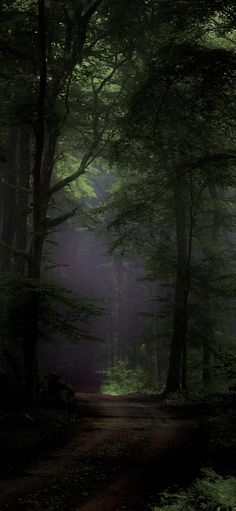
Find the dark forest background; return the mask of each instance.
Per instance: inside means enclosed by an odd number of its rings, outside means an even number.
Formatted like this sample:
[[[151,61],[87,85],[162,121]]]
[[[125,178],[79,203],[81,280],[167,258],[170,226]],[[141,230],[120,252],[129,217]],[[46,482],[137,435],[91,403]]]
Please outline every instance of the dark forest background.
[[[183,395],[234,394],[236,381],[235,308],[236,275],[235,270],[235,43],[235,4],[230,0],[194,1],[93,1],[9,0],[1,3],[0,72],[1,107],[0,254],[1,258],[0,297],[1,306],[0,345],[1,389],[8,389],[30,405],[38,401],[45,374],[54,370],[77,389],[117,393],[132,392],[154,392]]]

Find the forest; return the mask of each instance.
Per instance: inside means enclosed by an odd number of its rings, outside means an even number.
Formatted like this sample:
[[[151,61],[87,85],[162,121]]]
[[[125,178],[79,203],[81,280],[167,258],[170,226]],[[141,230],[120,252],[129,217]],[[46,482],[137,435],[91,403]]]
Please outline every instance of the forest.
[[[236,284],[236,150],[235,139],[236,113],[236,6],[234,0],[3,0],[0,6],[0,102],[0,398],[0,511],[83,511],[202,511],[236,511],[236,340],[235,336]],[[57,463],[43,471],[43,459],[60,446]],[[66,445],[69,453],[75,451],[73,464],[65,465]],[[37,465],[46,476],[35,477]]]

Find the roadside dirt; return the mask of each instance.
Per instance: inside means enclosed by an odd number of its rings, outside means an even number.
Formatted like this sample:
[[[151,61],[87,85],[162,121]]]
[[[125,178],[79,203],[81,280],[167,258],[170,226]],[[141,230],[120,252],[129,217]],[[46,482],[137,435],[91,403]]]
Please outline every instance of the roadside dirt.
[[[193,418],[159,407],[155,403],[112,399],[101,399],[97,396],[78,395],[78,407],[79,411],[75,434],[64,446],[59,446],[37,460],[31,462],[24,473],[13,477],[0,480],[0,511],[137,511],[152,509],[158,498],[158,492],[173,484],[186,484],[197,474],[200,462],[200,454],[198,432],[198,422]]]

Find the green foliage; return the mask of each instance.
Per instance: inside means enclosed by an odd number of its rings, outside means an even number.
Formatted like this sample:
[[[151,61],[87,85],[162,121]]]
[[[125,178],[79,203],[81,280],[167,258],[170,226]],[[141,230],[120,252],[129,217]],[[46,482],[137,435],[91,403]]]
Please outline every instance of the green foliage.
[[[86,174],[81,176],[79,180],[76,180],[70,184],[70,196],[74,196],[76,199],[80,199],[84,197],[91,198],[96,198],[96,192],[94,188],[91,183],[90,174],[94,175],[98,174],[96,168],[91,164],[88,169]],[[65,178],[68,174],[73,175],[78,169],[80,160],[78,156],[74,156],[73,154],[69,153],[65,153],[57,164],[56,171],[57,179],[60,180]]]
[[[232,476],[223,477],[212,470],[202,470],[201,475],[187,490],[180,490],[175,493],[167,492],[162,495],[160,506],[154,508],[153,511],[236,511],[236,478]]]
[[[0,323],[0,329],[3,338],[14,340],[23,340],[25,330],[27,323],[30,319],[28,316],[29,305],[32,298],[32,293],[39,295],[39,328],[40,338],[54,343],[58,338],[74,343],[87,339],[92,340],[98,340],[98,338],[87,330],[85,325],[88,324],[91,317],[102,315],[103,310],[96,300],[90,300],[86,298],[81,298],[76,295],[55,282],[49,281],[38,281],[17,275],[13,275],[6,273],[0,273],[0,299],[2,306],[2,313]]]
[[[142,388],[144,384],[145,379],[145,375],[143,369],[139,368],[134,369],[130,369],[126,361],[119,361],[114,368],[109,370],[105,373],[106,381],[101,388],[101,392],[105,394],[116,395],[124,395],[139,392]]]
[[[226,276],[226,265],[233,271],[231,259],[217,256],[222,249],[229,254],[228,241],[234,228],[231,220],[234,215],[235,105],[235,8],[233,0],[190,0],[182,0],[178,2],[158,0],[110,2],[109,9],[104,1],[91,19],[86,5],[94,2],[48,1],[45,10],[47,83],[44,110],[45,143],[43,167],[42,196],[50,197],[50,215],[37,231],[44,231],[46,225],[49,231],[66,219],[63,206],[72,199],[87,205],[106,200],[106,192],[95,164],[102,155],[118,166],[120,173],[107,202],[99,211],[101,231],[107,223],[112,249],[128,256],[142,258],[149,279],[161,281],[166,288],[161,299],[166,301],[169,285],[168,308],[162,303],[164,340],[171,337],[173,309],[173,286],[176,279],[176,233],[174,199],[176,179],[181,168],[185,200],[184,213],[188,243],[188,285],[189,291],[188,316],[188,360],[192,348],[201,350],[205,340],[209,340],[212,359],[226,338],[225,324],[229,317],[224,301],[235,297],[235,277]],[[37,132],[38,82],[41,56],[38,44],[37,1],[8,0],[0,6],[2,18],[0,44],[2,63],[0,86],[4,98],[2,120],[4,139],[9,123],[14,126],[29,125]],[[51,282],[37,283],[29,279],[1,276],[0,297],[2,309],[1,333],[7,338],[23,339],[29,321],[28,312],[32,294],[39,296],[40,336],[52,341],[61,336],[74,342],[92,337],[84,327],[90,317],[102,313],[95,302],[80,299]],[[119,393],[124,381],[127,388],[138,387],[139,376],[123,364],[106,376],[111,384]],[[217,187],[218,198],[215,205],[209,194],[209,187]],[[228,212],[231,216],[230,229],[226,224],[225,198],[231,206]],[[31,219],[29,215],[28,240],[32,232]],[[52,188],[44,189],[52,174]],[[102,192],[93,183],[98,178]],[[221,363],[227,374],[229,363]],[[168,352],[170,344],[164,343]],[[25,209],[30,215],[31,207]]]

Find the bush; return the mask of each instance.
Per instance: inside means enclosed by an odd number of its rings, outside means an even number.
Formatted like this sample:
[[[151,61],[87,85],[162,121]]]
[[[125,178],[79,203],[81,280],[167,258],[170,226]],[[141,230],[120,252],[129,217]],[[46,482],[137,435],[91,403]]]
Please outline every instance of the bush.
[[[116,366],[112,369],[105,372],[105,377],[106,381],[101,388],[101,392],[105,394],[116,395],[122,395],[139,392],[143,388],[145,378],[143,369],[139,368],[135,369],[129,369],[127,361],[119,361]]]
[[[162,495],[161,500],[161,505],[153,509],[153,511],[236,511],[236,478],[232,476],[223,477],[212,470],[202,470],[200,478],[196,479],[194,483],[186,490],[180,490],[176,493],[167,492]]]

